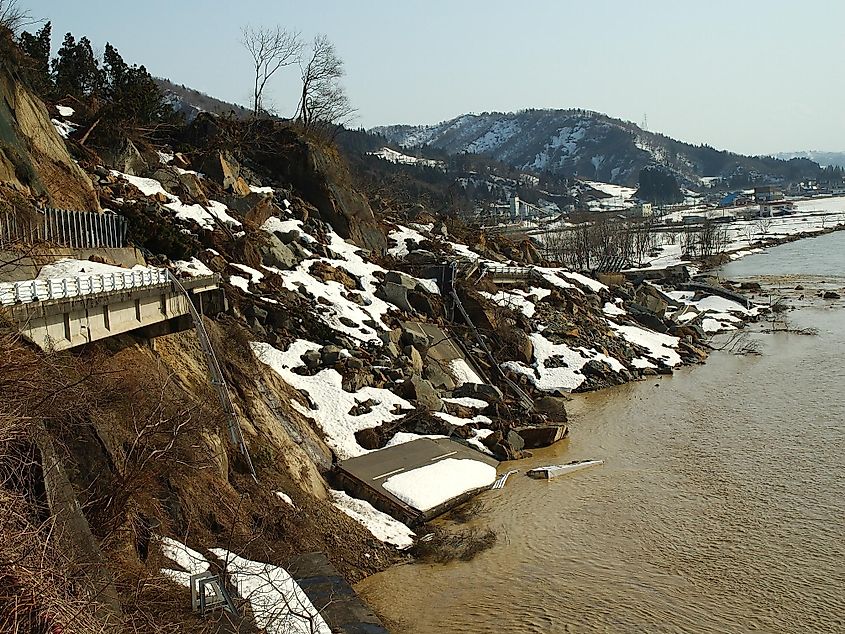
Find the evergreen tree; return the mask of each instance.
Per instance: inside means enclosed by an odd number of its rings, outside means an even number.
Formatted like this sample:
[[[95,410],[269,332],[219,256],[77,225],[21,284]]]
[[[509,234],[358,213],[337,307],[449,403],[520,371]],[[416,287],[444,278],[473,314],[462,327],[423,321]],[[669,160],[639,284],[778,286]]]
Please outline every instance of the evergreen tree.
[[[60,98],[67,94],[81,99],[98,92],[102,82],[101,73],[98,62],[94,55],[90,42],[87,37],[83,37],[77,42],[71,33],[67,33],[58,54],[57,58],[52,61],[52,65],[56,94]]]
[[[103,57],[103,85],[102,96],[107,102],[108,116],[113,122],[138,126],[165,121],[172,113],[172,109],[164,102],[163,96],[157,85],[144,66],[127,65],[116,48],[107,42]]]
[[[639,187],[637,195],[641,199],[658,204],[665,204],[683,201],[683,196],[675,176],[663,167],[655,165],[641,169],[639,177]]]
[[[51,28],[51,22],[47,22],[42,28],[37,31],[34,35],[28,32],[21,33],[18,44],[27,59],[27,75],[37,93],[42,96],[48,96],[53,89],[50,73]]]

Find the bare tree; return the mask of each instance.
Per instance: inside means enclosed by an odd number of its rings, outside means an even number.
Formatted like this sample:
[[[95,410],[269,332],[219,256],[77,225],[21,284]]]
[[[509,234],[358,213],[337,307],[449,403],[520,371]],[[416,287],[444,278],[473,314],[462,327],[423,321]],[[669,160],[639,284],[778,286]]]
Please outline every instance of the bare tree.
[[[317,35],[312,42],[309,56],[300,62],[302,88],[297,117],[304,127],[308,128],[318,124],[336,125],[345,122],[354,111],[350,104],[340,80],[345,74],[344,64],[338,55],[334,46],[325,35]]]
[[[18,0],[0,0],[0,29],[6,29],[16,35],[20,29],[35,22],[32,18],[31,14],[20,6]]]
[[[254,83],[252,104],[254,116],[258,116],[262,109],[262,102],[265,87],[271,77],[282,68],[299,62],[303,48],[299,32],[284,30],[281,26],[277,25],[272,27],[255,27],[247,26],[242,28],[242,43],[252,57],[254,73]]]

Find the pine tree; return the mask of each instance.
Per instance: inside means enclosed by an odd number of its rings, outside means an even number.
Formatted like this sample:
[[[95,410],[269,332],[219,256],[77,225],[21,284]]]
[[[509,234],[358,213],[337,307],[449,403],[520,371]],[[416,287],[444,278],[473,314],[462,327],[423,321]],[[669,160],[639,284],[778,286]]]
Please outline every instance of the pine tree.
[[[67,94],[82,99],[98,92],[102,83],[102,76],[98,62],[94,55],[90,42],[87,37],[83,37],[77,42],[71,33],[67,33],[56,59],[52,60],[52,65],[56,95],[60,98]]]
[[[103,85],[102,96],[108,103],[108,117],[115,123],[135,126],[161,122],[173,112],[163,100],[163,95],[155,82],[144,66],[127,65],[116,48],[107,42],[103,58]]]
[[[51,22],[47,22],[42,28],[37,31],[34,35],[28,32],[21,33],[18,44],[21,50],[25,55],[27,64],[26,73],[33,87],[40,96],[48,96],[52,91],[53,87],[50,75]]]

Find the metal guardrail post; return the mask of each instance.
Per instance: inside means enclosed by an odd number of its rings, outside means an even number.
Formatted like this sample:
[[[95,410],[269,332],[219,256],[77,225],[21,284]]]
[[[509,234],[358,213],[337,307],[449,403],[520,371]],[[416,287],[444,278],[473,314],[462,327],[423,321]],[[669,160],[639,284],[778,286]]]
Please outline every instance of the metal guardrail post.
[[[200,344],[205,355],[212,385],[215,386],[227,419],[229,435],[233,443],[238,446],[246,462],[253,479],[257,481],[256,472],[243,436],[242,430],[223,375],[206,330],[202,320],[202,316],[193,303],[191,296],[178,279],[169,270],[165,273],[173,286],[182,293],[187,301],[189,311],[192,317]]]

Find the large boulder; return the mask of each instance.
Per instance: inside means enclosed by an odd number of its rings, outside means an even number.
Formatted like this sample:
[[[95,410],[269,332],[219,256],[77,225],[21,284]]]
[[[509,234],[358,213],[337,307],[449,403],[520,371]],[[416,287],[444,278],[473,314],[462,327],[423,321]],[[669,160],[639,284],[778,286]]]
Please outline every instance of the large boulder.
[[[259,251],[261,255],[263,265],[285,270],[293,268],[298,262],[297,257],[291,249],[287,246],[276,236],[271,234],[267,236],[265,243],[260,247]]]
[[[107,166],[113,169],[130,175],[141,176],[145,176],[149,169],[149,165],[133,142],[128,139],[124,139],[120,144],[113,147],[102,149],[100,154]]]
[[[566,403],[568,399],[563,397],[547,395],[539,398],[534,401],[534,405],[535,411],[548,415],[553,421],[566,422],[567,418]]]
[[[423,409],[431,411],[443,411],[444,405],[437,392],[430,382],[415,374],[408,379],[401,383],[397,391],[400,396],[409,400],[413,400],[417,406]]]
[[[377,298],[381,299],[396,306],[405,312],[410,313],[415,312],[408,300],[408,289],[402,285],[389,282],[383,282],[377,289],[375,294]]]

